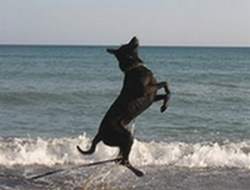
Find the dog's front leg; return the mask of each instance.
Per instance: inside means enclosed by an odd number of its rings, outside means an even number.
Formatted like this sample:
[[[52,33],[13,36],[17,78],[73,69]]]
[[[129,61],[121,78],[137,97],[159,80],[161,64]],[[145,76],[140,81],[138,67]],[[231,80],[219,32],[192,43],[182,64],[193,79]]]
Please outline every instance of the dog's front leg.
[[[158,90],[162,88],[164,88],[164,89],[166,93],[166,95],[169,95],[170,93],[169,86],[168,88],[168,84],[165,80],[164,82],[157,83],[156,85]]]
[[[156,101],[163,100],[163,105],[161,107],[161,112],[164,112],[167,108],[167,104],[170,98],[170,91],[168,85],[168,83],[166,82],[162,82],[155,84],[157,85],[157,89],[159,89],[164,88],[164,89],[166,93],[167,94],[161,95],[156,95],[155,99],[153,100]]]
[[[161,94],[163,95],[156,95],[154,99],[155,103],[157,101],[163,100],[163,105],[161,107],[161,112],[163,112],[167,109],[168,105],[167,104],[169,100],[170,96],[166,94]]]

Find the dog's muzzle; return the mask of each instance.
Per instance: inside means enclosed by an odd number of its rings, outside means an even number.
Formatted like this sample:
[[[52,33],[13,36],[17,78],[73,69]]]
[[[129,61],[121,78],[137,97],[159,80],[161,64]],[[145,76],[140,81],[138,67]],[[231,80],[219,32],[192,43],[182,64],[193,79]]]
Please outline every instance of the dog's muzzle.
[[[107,52],[111,54],[116,54],[117,50],[113,49],[107,49]]]

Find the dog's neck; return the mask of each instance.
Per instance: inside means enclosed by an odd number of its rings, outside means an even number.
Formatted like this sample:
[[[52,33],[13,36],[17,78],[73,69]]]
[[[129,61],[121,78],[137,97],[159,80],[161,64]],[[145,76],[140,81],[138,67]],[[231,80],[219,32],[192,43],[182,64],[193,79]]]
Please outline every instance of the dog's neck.
[[[126,69],[125,72],[125,73],[130,71],[139,67],[144,66],[144,64],[140,63],[138,64],[137,64]]]

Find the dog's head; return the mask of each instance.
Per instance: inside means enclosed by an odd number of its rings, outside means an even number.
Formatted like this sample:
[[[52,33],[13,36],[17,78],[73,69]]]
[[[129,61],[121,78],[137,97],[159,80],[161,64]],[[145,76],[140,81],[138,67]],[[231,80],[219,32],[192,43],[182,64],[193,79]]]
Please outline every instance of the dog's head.
[[[108,52],[114,55],[115,55],[119,62],[119,66],[122,71],[125,72],[129,70],[139,64],[143,62],[139,57],[138,54],[139,41],[138,40],[136,37],[133,37],[128,44],[122,45],[120,48],[116,49],[107,49],[107,53]]]

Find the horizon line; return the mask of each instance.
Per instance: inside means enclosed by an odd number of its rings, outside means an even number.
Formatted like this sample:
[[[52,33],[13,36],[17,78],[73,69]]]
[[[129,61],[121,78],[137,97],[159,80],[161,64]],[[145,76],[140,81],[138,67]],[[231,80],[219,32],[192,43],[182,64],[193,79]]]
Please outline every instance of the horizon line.
[[[145,44],[139,46],[142,47],[163,47],[161,48],[168,47],[175,47],[180,48],[184,47],[189,48],[195,47],[200,48],[250,48],[250,45],[232,45],[214,44],[169,44],[165,45],[159,44]],[[80,44],[63,44],[49,43],[0,43],[0,46],[62,46],[80,47],[113,47],[123,45],[121,44]]]

